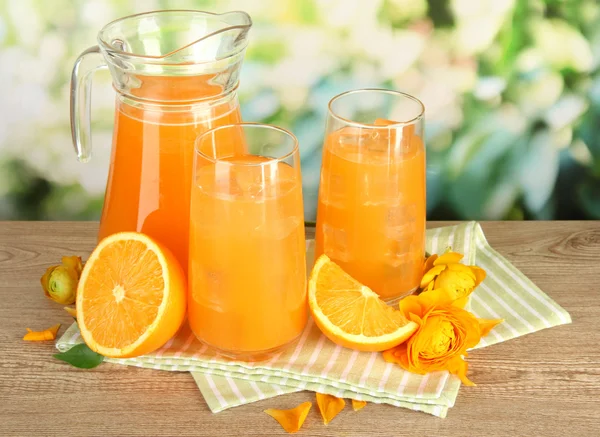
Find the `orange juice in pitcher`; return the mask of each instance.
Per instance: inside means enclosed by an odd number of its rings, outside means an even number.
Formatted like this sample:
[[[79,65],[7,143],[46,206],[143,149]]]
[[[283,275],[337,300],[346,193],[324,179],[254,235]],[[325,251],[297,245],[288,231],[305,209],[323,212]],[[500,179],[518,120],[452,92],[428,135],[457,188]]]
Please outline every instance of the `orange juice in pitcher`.
[[[105,26],[98,35],[99,45],[84,52],[77,60],[72,74],[71,115],[73,139],[79,159],[87,162],[91,153],[91,142],[89,113],[91,73],[97,69],[109,67],[117,94],[112,153],[106,192],[100,225],[99,239],[119,231],[139,231],[153,237],[173,251],[183,267],[187,269],[190,191],[192,176],[194,142],[198,135],[212,128],[241,121],[236,90],[251,22],[250,17],[242,12],[215,14],[197,11],[178,11],[174,10],[145,13],[119,19]],[[224,141],[222,147],[230,147],[236,141]]]

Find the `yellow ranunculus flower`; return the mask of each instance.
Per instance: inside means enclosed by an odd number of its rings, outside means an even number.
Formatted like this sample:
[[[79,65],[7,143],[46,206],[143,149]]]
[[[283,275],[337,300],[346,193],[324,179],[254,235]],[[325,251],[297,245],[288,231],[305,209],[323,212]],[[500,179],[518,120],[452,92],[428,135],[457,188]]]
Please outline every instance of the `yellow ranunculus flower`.
[[[459,263],[464,255],[450,251],[440,256],[433,255],[426,260],[425,266],[426,270],[421,281],[420,286],[423,292],[429,292],[434,289],[445,288],[456,300],[455,305],[462,308],[466,305],[469,296],[473,291],[486,277],[486,271],[476,266],[470,266]]]
[[[469,312],[457,306],[453,294],[448,289],[435,289],[428,292],[409,296],[401,300],[399,306],[405,316],[419,325],[418,330],[404,343],[383,352],[383,358],[388,362],[396,363],[412,373],[425,374],[430,372],[446,370],[458,376],[465,385],[474,385],[466,376],[468,365],[463,357],[467,356],[467,349],[474,347],[495,326],[503,320],[491,320],[479,319]]]
[[[58,303],[69,305],[74,303],[76,298],[77,288],[83,267],[81,257],[75,256],[66,256],[62,258],[62,264],[57,266],[52,266],[47,269],[41,280],[42,287],[46,296]]]

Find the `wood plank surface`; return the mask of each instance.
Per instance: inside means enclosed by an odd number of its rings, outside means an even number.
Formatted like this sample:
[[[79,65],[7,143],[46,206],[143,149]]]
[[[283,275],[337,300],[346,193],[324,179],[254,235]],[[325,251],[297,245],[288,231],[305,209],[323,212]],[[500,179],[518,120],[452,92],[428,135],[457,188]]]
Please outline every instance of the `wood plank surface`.
[[[462,387],[455,406],[444,419],[385,405],[369,405],[357,414],[348,407],[327,427],[323,425],[315,404],[298,435],[313,436],[341,435],[346,436],[595,436],[600,436],[600,222],[483,222],[482,226],[490,243],[571,314],[573,323],[532,334],[470,353],[470,378],[479,384],[475,387]],[[44,297],[38,282],[46,267],[59,262],[62,255],[81,255],[85,260],[94,246],[97,224],[86,222],[0,222],[0,436],[247,436],[286,435],[275,421],[261,412],[267,408],[289,408],[307,400],[314,400],[314,393],[305,392],[282,396],[214,414],[210,412],[190,375],[106,364],[92,370],[79,370],[52,358],[54,350],[52,343],[29,343],[21,340],[26,328],[43,329],[61,321],[65,327],[72,321],[62,308]],[[431,228],[445,223],[429,223]]]

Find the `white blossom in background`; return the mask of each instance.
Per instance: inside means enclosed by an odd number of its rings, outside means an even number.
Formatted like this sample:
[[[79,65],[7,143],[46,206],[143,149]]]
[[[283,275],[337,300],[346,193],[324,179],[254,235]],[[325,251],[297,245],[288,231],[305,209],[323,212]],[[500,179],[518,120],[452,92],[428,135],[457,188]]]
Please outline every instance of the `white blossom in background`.
[[[451,0],[450,3],[456,22],[456,29],[454,33],[455,43],[455,49],[463,54],[470,55],[480,53],[490,46],[507,17],[512,11],[517,0]]]

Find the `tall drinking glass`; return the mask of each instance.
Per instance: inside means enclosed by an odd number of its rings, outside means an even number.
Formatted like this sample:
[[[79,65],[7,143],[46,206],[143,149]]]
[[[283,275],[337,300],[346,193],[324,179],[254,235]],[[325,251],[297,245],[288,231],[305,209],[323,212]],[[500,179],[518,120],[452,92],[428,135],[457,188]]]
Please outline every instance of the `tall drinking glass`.
[[[426,190],[425,149],[423,139],[424,106],[418,99],[400,92],[378,89],[362,89],[339,94],[330,101],[324,145],[318,203],[316,235],[316,256],[325,253],[351,275],[376,292],[385,300],[392,300],[410,293],[418,287],[423,266],[425,250]]]
[[[191,328],[198,338],[224,355],[240,359],[259,359],[295,340],[304,329],[307,319],[305,238],[299,150],[296,138],[289,132],[269,125],[242,123],[218,127],[203,134],[196,141],[193,182],[191,195],[188,316]]]

